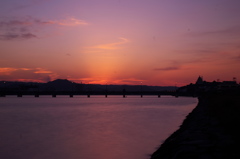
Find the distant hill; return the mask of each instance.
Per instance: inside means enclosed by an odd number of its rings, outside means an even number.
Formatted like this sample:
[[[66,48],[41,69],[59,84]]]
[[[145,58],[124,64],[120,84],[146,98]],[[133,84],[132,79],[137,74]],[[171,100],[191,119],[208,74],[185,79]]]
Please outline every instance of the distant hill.
[[[43,94],[53,92],[57,93],[60,92],[74,92],[85,93],[90,92],[98,94],[103,94],[107,92],[112,92],[114,95],[114,93],[123,92],[124,89],[127,92],[137,93],[144,92],[151,92],[170,91],[174,91],[178,88],[174,86],[158,86],[136,85],[111,85],[89,84],[82,84],[73,82],[66,79],[59,79],[45,83],[27,82],[18,82],[0,81],[0,93],[15,94],[13,93],[22,92],[29,94],[36,92],[43,93]]]
[[[48,87],[46,88],[52,90],[57,91],[72,91],[77,89],[75,89],[76,87],[76,83],[70,81],[66,79],[56,79],[58,80],[51,81],[45,84],[45,87]]]

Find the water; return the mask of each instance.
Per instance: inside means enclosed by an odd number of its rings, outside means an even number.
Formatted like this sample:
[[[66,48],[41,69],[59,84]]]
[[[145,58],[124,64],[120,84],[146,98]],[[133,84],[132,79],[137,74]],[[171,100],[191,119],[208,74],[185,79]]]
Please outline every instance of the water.
[[[197,104],[197,99],[184,97],[176,98],[167,96],[159,98],[155,97],[133,97],[122,98],[119,96],[111,96],[107,98],[96,96],[89,98],[79,96],[72,98],[65,96],[54,98],[47,96],[36,98],[30,96],[21,98],[8,96],[5,98],[0,98],[0,158],[5,159],[101,159],[147,159],[165,139],[179,127],[185,117]]]

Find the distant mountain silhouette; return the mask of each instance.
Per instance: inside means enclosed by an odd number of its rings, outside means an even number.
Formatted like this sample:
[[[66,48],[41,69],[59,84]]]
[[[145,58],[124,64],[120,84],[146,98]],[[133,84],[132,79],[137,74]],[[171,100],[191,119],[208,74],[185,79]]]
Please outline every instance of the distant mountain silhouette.
[[[87,84],[77,83],[70,81],[66,79],[59,79],[45,83],[27,82],[16,82],[0,81],[0,94],[107,94],[105,93],[112,94],[121,94],[124,89],[127,94],[159,94],[159,92],[169,91],[168,92],[174,91],[178,88],[174,86],[158,86],[136,85],[109,85],[91,84]]]
[[[70,81],[66,79],[56,79],[58,80],[51,81],[47,83],[46,82],[46,87],[51,90],[58,91],[76,91],[76,83]]]

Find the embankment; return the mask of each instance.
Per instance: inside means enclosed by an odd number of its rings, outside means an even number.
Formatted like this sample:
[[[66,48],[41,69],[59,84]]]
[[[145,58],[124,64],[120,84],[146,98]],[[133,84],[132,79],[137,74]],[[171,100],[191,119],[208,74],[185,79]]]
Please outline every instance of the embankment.
[[[183,122],[179,129],[175,132],[168,138],[164,142],[157,151],[152,154],[151,159],[239,159],[240,157],[240,96],[231,94],[210,94],[199,97],[199,102],[197,106],[186,118]]]

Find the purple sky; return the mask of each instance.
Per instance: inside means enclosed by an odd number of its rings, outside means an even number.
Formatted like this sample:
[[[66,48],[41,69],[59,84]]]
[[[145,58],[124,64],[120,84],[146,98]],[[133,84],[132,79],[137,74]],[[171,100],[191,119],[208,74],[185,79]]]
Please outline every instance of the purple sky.
[[[74,0],[2,0],[0,6],[0,80],[38,81],[43,82],[60,78],[68,79],[76,82],[110,84],[135,84],[160,85],[174,85],[181,86],[195,81],[200,74],[206,81],[221,80],[231,80],[235,76],[239,82],[240,74],[240,4],[240,0],[203,0],[199,1],[187,0]]]

